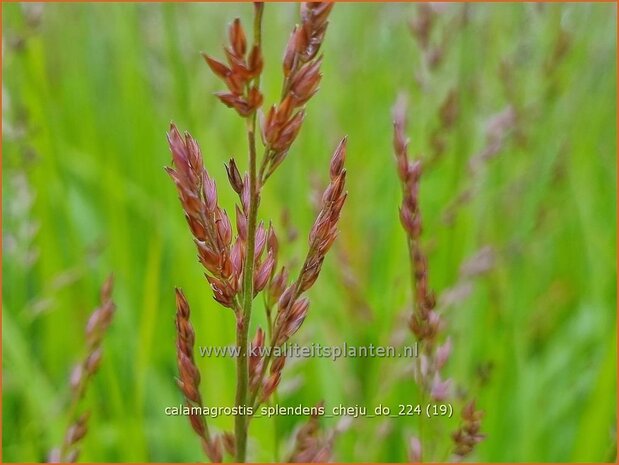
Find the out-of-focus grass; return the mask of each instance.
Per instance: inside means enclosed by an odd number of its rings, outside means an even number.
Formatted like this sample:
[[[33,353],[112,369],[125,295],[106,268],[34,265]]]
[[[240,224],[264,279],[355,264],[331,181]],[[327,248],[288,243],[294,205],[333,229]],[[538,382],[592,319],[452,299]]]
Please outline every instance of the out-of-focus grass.
[[[483,428],[488,437],[475,456],[481,461],[597,461],[614,459],[616,419],[616,177],[616,7],[608,4],[532,5],[446,5],[436,27],[446,29],[455,16],[466,14],[467,21],[455,31],[442,66],[417,83],[422,56],[406,25],[417,13],[413,4],[340,4],[335,8],[325,46],[324,78],[319,93],[310,104],[305,127],[284,165],[266,188],[261,213],[281,228],[281,212],[286,208],[300,238],[283,249],[288,258],[300,257],[312,219],[311,191],[325,182],[330,152],[341,135],[349,134],[349,194],[337,247],[346,253],[372,315],[367,321],[350,302],[337,269],[342,265],[333,253],[312,296],[312,309],[297,340],[327,344],[388,344],[401,325],[401,315],[410,299],[404,235],[398,223],[399,190],[391,152],[390,108],[399,90],[409,95],[413,152],[428,153],[439,106],[450,88],[459,90],[460,116],[448,136],[446,153],[425,174],[421,194],[432,284],[439,292],[455,283],[460,262],[486,244],[496,249],[496,268],[475,282],[473,295],[447,312],[455,349],[448,369],[462,386],[476,386],[480,367],[490,367],[487,382],[473,391],[486,414]],[[175,368],[173,286],[184,287],[193,309],[199,344],[229,344],[234,340],[232,315],[216,306],[204,280],[172,186],[161,168],[170,161],[164,136],[170,119],[191,132],[202,144],[208,169],[217,179],[223,204],[232,208],[234,198],[226,183],[223,163],[231,154],[244,161],[243,123],[209,94],[221,87],[200,59],[199,50],[219,53],[227,22],[239,14],[249,24],[250,5],[182,4],[51,4],[39,11],[30,6],[3,3],[3,448],[5,461],[38,461],[62,437],[68,370],[81,352],[83,327],[104,276],[112,270],[116,278],[117,317],[105,345],[104,363],[86,401],[93,414],[82,457],[86,461],[196,461],[202,456],[185,417],[165,417],[163,408],[182,401],[174,382]],[[282,403],[377,406],[417,401],[413,381],[401,374],[402,359],[308,360],[286,370],[286,381],[300,380],[297,391],[279,396]],[[415,418],[358,420],[336,441],[336,460],[405,460],[407,436],[416,430]],[[276,98],[281,81],[279,59],[297,12],[293,5],[266,5],[264,32],[267,102]],[[510,103],[521,110],[519,123],[527,139],[519,144],[510,136],[497,156],[473,177],[467,168],[468,159],[483,148],[485,123]],[[233,405],[233,360],[199,360],[203,373],[203,394],[208,405]],[[275,422],[258,418],[252,424],[250,450],[254,459],[273,460]],[[459,193],[473,186],[475,194],[450,225],[443,221],[445,209]],[[302,419],[277,418],[281,450],[286,450],[288,434]],[[555,70],[547,71],[562,30],[570,45]],[[509,102],[499,73],[503,62],[509,65],[515,91]],[[232,429],[231,417],[212,420],[217,428]],[[437,430],[452,430],[456,425],[435,420]]]

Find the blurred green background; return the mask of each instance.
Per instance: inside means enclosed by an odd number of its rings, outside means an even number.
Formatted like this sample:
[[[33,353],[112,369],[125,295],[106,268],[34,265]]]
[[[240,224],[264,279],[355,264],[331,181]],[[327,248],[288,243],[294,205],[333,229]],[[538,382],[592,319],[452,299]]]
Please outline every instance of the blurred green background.
[[[391,107],[400,91],[409,99],[411,150],[428,160],[420,191],[432,287],[455,302],[444,310],[455,349],[447,369],[462,393],[475,397],[486,414],[482,427],[487,436],[473,457],[481,461],[615,461],[616,442],[616,6],[612,4],[447,4],[431,7],[432,29],[426,47],[410,31],[430,10],[411,4],[347,4],[335,6],[324,47],[324,76],[319,94],[309,103],[307,120],[286,162],[266,186],[259,216],[273,220],[282,241],[282,253],[297,271],[314,215],[313,196],[326,183],[329,156],[340,136],[348,134],[348,198],[338,240],[313,291],[310,315],[295,340],[300,343],[411,344],[411,337],[403,328],[410,297],[405,237],[397,219],[400,194],[391,147]],[[195,461],[204,459],[186,418],[164,416],[163,409],[183,401],[175,385],[174,286],[183,287],[192,306],[198,344],[232,344],[235,338],[232,314],[213,303],[172,184],[163,170],[170,158],[164,133],[172,120],[200,141],[208,170],[217,179],[222,205],[233,209],[234,195],[227,185],[223,163],[233,154],[246,169],[244,122],[210,95],[223,87],[199,57],[202,50],[221,58],[227,23],[238,15],[249,28],[253,8],[248,4],[3,4],[3,157],[2,444],[4,461],[41,461],[63,435],[70,368],[84,352],[83,328],[105,275],[115,273],[117,313],[104,347],[104,361],[84,403],[92,413],[82,461]],[[415,402],[418,395],[410,374],[410,359],[313,359],[287,365],[279,400],[283,404],[376,406]],[[408,437],[416,432],[416,418],[354,420],[335,440],[335,461],[405,461]],[[298,5],[267,4],[264,19],[265,75],[263,79],[267,104],[276,100],[281,84],[281,56],[291,28],[298,20]],[[291,433],[302,418],[255,419],[250,432],[250,458],[267,461],[287,456]],[[234,361],[229,359],[200,359],[206,405],[234,404]],[[467,278],[460,265],[481,250],[492,251],[492,267],[481,275]],[[432,421],[439,446],[447,448],[457,418]],[[232,417],[211,420],[216,429],[232,429]],[[324,428],[335,428],[338,419],[325,419]]]

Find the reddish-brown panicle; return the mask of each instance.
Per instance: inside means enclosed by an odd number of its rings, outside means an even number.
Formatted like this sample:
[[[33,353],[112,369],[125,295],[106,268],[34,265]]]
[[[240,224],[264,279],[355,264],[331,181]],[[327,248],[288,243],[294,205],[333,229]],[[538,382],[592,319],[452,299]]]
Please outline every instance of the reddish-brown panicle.
[[[228,45],[224,47],[224,53],[226,57],[227,65],[207,54],[202,54],[211,71],[226,84],[228,91],[215,94],[225,105],[236,110],[239,115],[246,117],[251,115],[261,106],[263,98],[257,86],[251,85],[252,81],[258,78],[262,72],[263,60],[260,47],[256,44],[251,47],[251,52],[247,53],[248,48],[246,35],[240,19],[236,18],[230,25],[228,29]]]
[[[167,136],[172,154],[173,167],[167,167],[166,170],[176,185],[187,222],[194,238],[198,252],[198,259],[207,271],[206,277],[212,288],[215,299],[226,307],[235,309],[235,298],[239,290],[238,278],[243,264],[232,260],[232,226],[227,213],[219,207],[216,184],[204,167],[201,151],[196,141],[187,132],[183,138],[173,123]],[[226,168],[230,182],[237,192],[241,193],[244,184],[233,159]],[[237,216],[237,227],[239,221]]]
[[[190,319],[191,313],[189,305],[181,289],[175,289],[176,297],[176,334],[177,362],[179,373],[177,384],[185,397],[187,407],[198,407],[200,411],[203,407],[199,386],[201,379],[199,370],[194,361],[194,353],[195,335]],[[190,409],[189,420],[193,429],[200,438],[205,452],[212,462],[221,462],[223,453],[221,441],[211,436],[204,416]]]

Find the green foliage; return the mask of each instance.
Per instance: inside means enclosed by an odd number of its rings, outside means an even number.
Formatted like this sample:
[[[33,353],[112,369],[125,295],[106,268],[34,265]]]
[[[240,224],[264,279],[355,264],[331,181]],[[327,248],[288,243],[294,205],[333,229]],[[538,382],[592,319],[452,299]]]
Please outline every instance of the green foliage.
[[[454,30],[440,68],[422,70],[423,56],[407,25],[419,12],[413,4],[337,4],[327,33],[322,88],[310,104],[305,125],[287,160],[266,187],[260,213],[284,236],[280,216],[285,209],[300,238],[282,246],[284,256],[299,260],[314,216],[309,193],[326,183],[329,156],[342,134],[348,134],[348,197],[337,246],[314,290],[308,319],[297,338],[300,343],[389,345],[411,300],[405,238],[398,219],[400,192],[392,154],[390,108],[400,90],[409,96],[411,153],[431,154],[431,133],[439,124],[437,113],[450,88],[459,92],[459,114],[447,136],[445,153],[426,168],[420,191],[432,285],[439,292],[455,284],[461,262],[487,244],[494,248],[497,262],[491,272],[475,280],[471,296],[446,311],[455,348],[448,370],[486,412],[483,429],[487,436],[474,457],[482,461],[614,461],[616,420],[616,7],[611,4],[508,4],[446,5],[434,32],[449,30],[454,19],[466,14],[466,21]],[[4,3],[3,8],[3,393],[3,452],[5,461],[39,461],[63,434],[68,372],[83,350],[83,328],[105,275],[115,273],[117,314],[104,345],[103,365],[85,402],[93,412],[81,459],[87,461],[201,461],[198,441],[184,417],[167,417],[162,410],[183,400],[175,385],[174,286],[183,287],[192,306],[198,344],[226,345],[234,342],[234,317],[212,300],[172,185],[162,168],[170,161],[164,134],[171,119],[200,141],[209,173],[217,179],[223,206],[232,208],[234,200],[223,164],[233,153],[241,163],[246,149],[242,121],[209,94],[222,88],[201,60],[199,51],[219,52],[227,23],[238,14],[249,25],[250,5],[184,4],[47,4],[40,14],[30,6]],[[374,405],[415,402],[418,393],[402,359],[313,359],[285,368],[284,383],[300,380],[297,391],[279,394],[281,404]],[[407,438],[418,427],[415,418],[361,418],[336,440],[336,460],[405,461]],[[290,3],[265,7],[265,101],[275,101],[281,84],[280,57],[297,12]],[[250,433],[250,456],[265,462],[288,451],[288,435],[302,418],[254,419]],[[471,175],[469,159],[484,148],[486,122],[511,104],[517,110],[522,139],[510,132],[497,155]],[[203,397],[207,405],[234,405],[234,360],[197,358],[203,373]],[[342,253],[347,254],[362,299],[373,312],[367,320],[342,281]],[[448,224],[445,210],[467,189],[474,193]],[[569,46],[555,67],[550,63],[563,33]],[[448,434],[458,423],[433,420],[432,429]],[[232,417],[213,419],[215,428],[232,430]],[[506,94],[506,65],[513,85],[512,96]],[[338,419],[324,419],[324,427],[334,427]]]

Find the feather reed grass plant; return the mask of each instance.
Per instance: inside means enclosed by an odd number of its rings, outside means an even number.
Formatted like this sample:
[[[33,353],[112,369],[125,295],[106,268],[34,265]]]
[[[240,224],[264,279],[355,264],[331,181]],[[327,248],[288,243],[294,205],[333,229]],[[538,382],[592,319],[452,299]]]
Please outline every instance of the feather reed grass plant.
[[[318,90],[322,59],[319,53],[326,31],[333,3],[301,3],[301,22],[293,30],[285,49],[283,61],[283,82],[281,100],[262,114],[263,95],[260,86],[263,64],[261,41],[263,3],[255,3],[254,8],[253,40],[250,45],[240,19],[233,20],[228,30],[228,44],[224,49],[226,64],[207,54],[202,54],[213,74],[225,83],[227,90],[215,94],[223,104],[233,109],[245,121],[248,146],[248,172],[241,176],[236,160],[231,158],[226,170],[230,186],[238,195],[239,204],[236,208],[236,235],[226,211],[218,205],[216,184],[204,166],[201,150],[191,134],[182,135],[173,124],[167,135],[174,165],[166,169],[176,185],[184,212],[215,300],[234,313],[238,354],[237,360],[235,405],[241,413],[235,416],[235,432],[217,436],[211,433],[203,417],[190,416],[192,427],[200,438],[207,456],[214,462],[221,461],[223,445],[228,444],[237,462],[246,461],[249,421],[254,411],[274,393],[280,382],[286,357],[273,357],[273,349],[285,343],[298,331],[308,313],[309,301],[305,294],[316,282],[326,255],[337,236],[337,224],[346,196],[345,188],[346,174],[345,168],[346,138],[335,149],[329,168],[330,182],[322,196],[320,211],[309,234],[308,252],[297,277],[290,281],[287,268],[277,269],[279,241],[273,227],[257,221],[262,188],[286,157],[301,128],[307,103]],[[177,355],[180,375],[179,384],[188,405],[202,406],[202,400],[199,392],[200,374],[193,360],[194,331],[189,321],[190,309],[182,291],[177,290]],[[268,331],[258,328],[250,344],[249,332],[254,300],[262,291],[266,292]],[[267,345],[271,348],[267,355],[259,355],[258,350]],[[259,142],[264,155],[258,159]]]
[[[253,6],[230,3],[6,3],[2,4],[3,64],[3,147],[2,458],[9,463],[61,460],[148,463],[236,460],[235,416],[211,409],[234,409],[238,368],[233,354],[208,356],[202,349],[236,350],[237,313],[243,313],[245,268],[250,214],[234,187],[247,196],[250,174],[247,126],[260,95],[255,125],[257,206],[255,244],[266,243],[251,265],[273,273],[252,303],[246,346],[270,348],[276,328],[290,323],[277,304],[302,270],[309,232],[321,208],[323,188],[330,182],[327,153],[344,127],[349,137],[346,188],[349,192],[338,236],[313,287],[296,300],[312,299],[308,316],[287,344],[414,347],[454,348],[439,373],[440,388],[449,380],[445,402],[432,401],[433,371],[415,381],[416,358],[342,357],[336,361],[319,356],[267,359],[247,353],[247,404],[262,402],[257,414],[238,420],[248,427],[246,461],[321,460],[402,463],[413,459],[495,462],[616,462],[616,203],[607,201],[616,195],[616,6],[608,3],[514,3],[474,4],[340,3],[329,12],[326,36],[322,37],[324,10],[312,21],[297,20],[300,4],[265,4],[259,54],[254,51]],[[427,289],[441,322],[433,341],[417,342],[407,323],[413,313],[423,322],[421,310],[413,308],[411,262],[397,212],[403,191],[391,155],[391,96],[399,88],[412,102],[409,154],[423,153],[416,207],[424,222],[417,241],[425,259]],[[87,353],[83,335],[100,260],[115,272],[113,300],[126,311],[116,315],[104,338],[102,365],[88,380],[74,415],[69,413],[71,360],[82,365]],[[169,119],[176,121],[175,152],[187,151],[185,128],[199,141],[208,174],[193,185],[192,174],[170,163],[163,132]],[[284,85],[322,55],[320,92],[286,116]],[[429,404],[453,404],[453,417],[425,418],[422,433],[416,415],[369,417],[377,405],[419,404],[424,396]],[[295,22],[323,45],[307,64],[294,46],[283,66],[287,40]],[[262,415],[262,408],[316,405],[323,398],[327,414],[310,418],[293,414]],[[177,171],[192,230],[188,233],[173,181],[160,169],[165,164]],[[328,416],[337,405],[367,408],[368,416]],[[169,412],[184,403],[209,410],[203,417]],[[206,50],[224,79],[217,78],[197,52]],[[225,25],[237,15],[243,19],[234,26],[233,48]],[[74,430],[63,458],[59,450],[71,426]],[[480,430],[488,439],[474,445]],[[289,137],[299,132],[286,153]],[[170,315],[177,308],[176,328]]]

